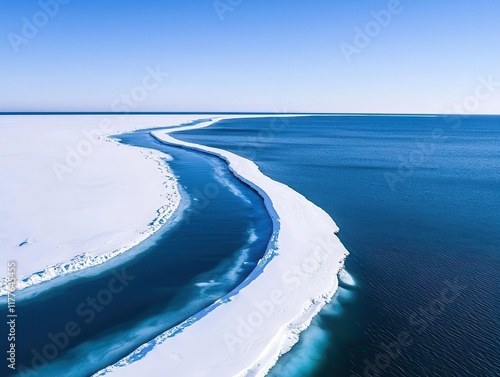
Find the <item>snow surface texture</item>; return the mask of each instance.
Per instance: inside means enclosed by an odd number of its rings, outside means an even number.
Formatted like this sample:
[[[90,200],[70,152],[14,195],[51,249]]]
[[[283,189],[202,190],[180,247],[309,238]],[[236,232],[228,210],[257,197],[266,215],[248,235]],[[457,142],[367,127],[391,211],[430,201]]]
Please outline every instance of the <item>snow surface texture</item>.
[[[175,178],[164,161],[168,156],[156,151],[123,145],[107,136],[145,128],[177,125],[198,119],[200,115],[137,116],[131,115],[86,115],[56,116],[15,115],[0,117],[0,266],[7,266],[7,261],[16,260],[18,268],[18,290],[71,272],[102,263],[136,245],[157,230],[172,216],[181,201]],[[0,284],[0,295],[6,295],[6,278],[2,277]]]
[[[274,232],[266,253],[252,274],[240,286],[208,308],[142,346],[121,361],[99,372],[95,376],[111,375],[117,377],[166,375],[180,377],[264,376],[283,353],[287,353],[298,340],[300,332],[309,326],[312,319],[333,296],[338,287],[337,275],[342,268],[348,253],[335,234],[339,229],[328,214],[291,188],[262,174],[255,163],[227,151],[180,141],[170,136],[167,130],[151,132],[154,136],[168,144],[178,145],[218,156],[227,162],[233,173],[260,193],[273,220]],[[178,128],[174,131],[210,126],[214,122],[205,122],[198,125]]]

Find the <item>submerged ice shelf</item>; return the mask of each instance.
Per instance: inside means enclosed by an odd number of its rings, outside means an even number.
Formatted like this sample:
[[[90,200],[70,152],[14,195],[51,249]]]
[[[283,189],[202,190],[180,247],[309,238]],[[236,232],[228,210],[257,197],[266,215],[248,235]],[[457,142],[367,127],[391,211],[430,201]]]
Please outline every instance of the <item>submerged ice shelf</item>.
[[[163,374],[179,376],[264,376],[283,353],[287,353],[298,340],[300,333],[310,325],[312,319],[332,298],[338,287],[337,275],[342,268],[348,252],[337,237],[338,227],[326,212],[289,187],[264,175],[255,163],[227,151],[185,142],[173,138],[168,134],[188,129],[206,127],[215,122],[206,122],[195,125],[166,130],[153,131],[152,135],[161,142],[217,156],[226,162],[235,176],[253,188],[262,196],[273,221],[273,234],[265,254],[253,272],[241,285],[206,309],[140,347],[121,361],[99,372],[94,376],[102,376],[110,374],[114,376],[157,375],[160,370]]]

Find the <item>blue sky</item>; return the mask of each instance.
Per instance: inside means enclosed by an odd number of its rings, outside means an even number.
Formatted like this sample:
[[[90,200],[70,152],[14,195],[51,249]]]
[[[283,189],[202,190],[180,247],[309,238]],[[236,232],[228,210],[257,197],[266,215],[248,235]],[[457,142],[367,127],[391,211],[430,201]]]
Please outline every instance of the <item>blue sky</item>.
[[[0,7],[0,111],[110,111],[121,108],[124,96],[132,96],[127,105],[131,111],[215,111],[447,113],[474,94],[486,79],[490,84],[473,110],[478,113],[500,113],[500,85],[491,84],[500,80],[500,29],[498,0],[393,0],[389,1],[317,0],[313,1],[257,0],[170,0],[166,1],[80,0],[2,0]],[[159,81],[151,81],[150,70],[162,72]],[[144,80],[151,85],[142,90]]]

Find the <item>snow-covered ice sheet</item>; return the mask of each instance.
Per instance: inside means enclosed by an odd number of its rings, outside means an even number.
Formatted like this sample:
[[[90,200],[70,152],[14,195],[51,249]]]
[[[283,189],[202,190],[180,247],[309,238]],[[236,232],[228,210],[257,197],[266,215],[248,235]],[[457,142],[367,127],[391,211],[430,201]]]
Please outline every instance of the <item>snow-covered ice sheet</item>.
[[[168,167],[161,159],[168,156],[156,151],[123,145],[107,136],[143,128],[178,125],[198,119],[201,115],[125,115],[1,115],[0,120],[0,266],[7,266],[7,261],[16,260],[18,270],[18,290],[66,273],[101,263],[139,243],[155,231],[174,213],[180,202],[180,196],[175,179]],[[6,270],[1,275],[0,295],[6,292]]]

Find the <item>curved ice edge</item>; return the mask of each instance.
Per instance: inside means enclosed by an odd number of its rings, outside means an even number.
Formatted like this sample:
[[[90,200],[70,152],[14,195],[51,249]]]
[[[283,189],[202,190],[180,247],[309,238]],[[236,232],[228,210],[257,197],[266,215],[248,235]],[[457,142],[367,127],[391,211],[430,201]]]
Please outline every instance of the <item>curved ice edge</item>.
[[[29,287],[53,280],[54,278],[63,276],[92,267],[104,264],[117,256],[122,254],[143,242],[158,231],[175,213],[178,209],[181,203],[181,197],[176,179],[167,163],[168,156],[152,149],[142,148],[147,156],[146,158],[155,160],[165,180],[163,182],[168,203],[157,209],[157,215],[147,226],[144,230],[140,232],[141,236],[122,247],[111,252],[95,256],[93,256],[89,253],[83,253],[74,257],[68,261],[59,263],[27,276],[18,277],[16,291],[21,291]],[[8,282],[8,278],[2,278],[0,282],[0,303],[4,301],[9,291]],[[21,295],[18,300],[23,298]]]
[[[289,187],[273,180],[261,173],[257,165],[251,161],[223,150],[180,141],[167,134],[189,129],[206,127],[216,122],[216,120],[199,125],[166,130],[154,131],[150,134],[160,142],[216,156],[226,162],[230,171],[239,179],[258,192],[262,197],[273,222],[273,232],[265,254],[252,272],[239,286],[207,308],[201,311],[142,346],[118,362],[96,373],[93,377],[100,377],[116,371],[118,375],[133,375],[138,372],[146,376],[158,374],[158,367],[165,367],[164,372],[175,363],[176,376],[198,376],[201,370],[204,376],[265,376],[276,363],[280,356],[287,352],[298,342],[300,333],[305,330],[322,307],[331,301],[338,287],[337,275],[344,265],[348,252],[335,235],[339,229],[328,214]],[[273,189],[270,194],[261,186],[270,186],[271,184],[283,190],[283,196],[295,196],[295,200],[306,202],[311,218],[306,221],[321,219],[326,223],[309,224],[309,230],[323,226],[326,231],[323,235],[327,240],[308,239],[305,246],[315,246],[306,250],[299,250],[301,255],[310,258],[312,250],[316,253],[321,244],[320,250],[328,252],[327,259],[334,254],[334,260],[330,260],[317,268],[322,274],[321,288],[315,289],[313,295],[301,299],[299,294],[294,295],[301,287],[291,289],[287,297],[295,306],[290,320],[281,319],[269,338],[257,353],[246,352],[255,345],[254,340],[248,338],[254,337],[255,330],[246,338],[239,339],[248,343],[245,350],[238,349],[237,356],[232,349],[230,355],[218,361],[202,354],[207,353],[217,354],[213,347],[196,352],[194,348],[199,348],[200,339],[218,340],[208,335],[206,330],[211,330],[210,323],[203,328],[203,324],[209,321],[217,323],[221,331],[229,329],[216,320],[214,316],[206,317],[215,310],[226,311],[239,300],[247,298],[242,291],[260,283],[263,279],[255,279],[263,273],[266,267],[279,265],[271,262],[278,256],[279,242],[283,245],[291,243],[285,237],[290,236],[290,229],[286,230],[288,234],[281,234],[282,225],[289,227],[291,222],[304,223],[304,219],[295,219],[283,210],[284,214],[281,218],[275,206],[282,207],[282,200]],[[196,355],[194,360],[202,359],[202,365],[197,366],[183,361],[182,349],[172,346],[172,353],[162,352],[161,365],[154,365],[152,369],[148,369],[144,362],[151,359],[154,355],[145,360],[145,356],[157,349],[168,340],[174,342],[191,330],[191,341],[180,341],[180,345],[189,348],[189,356]],[[318,282],[317,275],[315,270],[304,283]],[[259,179],[251,179],[247,169],[257,173]],[[194,326],[204,336],[193,336]],[[248,314],[248,308],[243,307],[243,313]],[[138,364],[142,364],[137,369],[129,370]],[[164,356],[170,356],[170,365]],[[307,259],[299,257],[301,264]],[[290,221],[282,223],[283,217]],[[293,243],[298,240],[292,236]],[[222,338],[222,331],[217,334]],[[283,247],[285,253],[289,250]],[[205,321],[199,321],[206,316]]]

